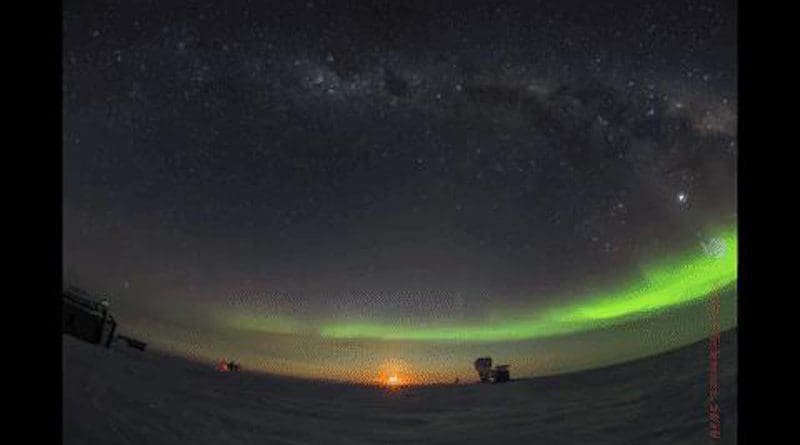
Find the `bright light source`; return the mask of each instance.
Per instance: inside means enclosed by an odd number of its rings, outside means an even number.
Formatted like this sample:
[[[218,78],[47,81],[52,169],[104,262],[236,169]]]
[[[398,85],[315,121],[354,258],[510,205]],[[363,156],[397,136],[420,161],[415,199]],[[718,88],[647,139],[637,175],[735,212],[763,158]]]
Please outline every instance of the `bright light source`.
[[[706,255],[715,258],[723,258],[726,253],[726,246],[724,241],[719,238],[713,238],[706,241],[702,241],[701,245]]]

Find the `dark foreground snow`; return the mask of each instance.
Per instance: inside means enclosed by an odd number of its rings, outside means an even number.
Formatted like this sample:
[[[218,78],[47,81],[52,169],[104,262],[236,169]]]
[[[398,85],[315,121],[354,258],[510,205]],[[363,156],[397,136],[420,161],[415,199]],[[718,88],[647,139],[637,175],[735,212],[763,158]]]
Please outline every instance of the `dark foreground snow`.
[[[63,336],[63,431],[65,444],[151,444],[172,443],[195,444],[398,444],[445,444],[479,443],[502,444],[643,444],[714,443],[708,437],[707,391],[708,343],[704,341],[670,353],[622,365],[574,374],[518,381],[502,385],[467,385],[407,388],[391,392],[375,388],[247,374],[219,374],[211,367],[159,354],[118,348],[107,350]],[[722,439],[719,443],[736,443],[736,343],[735,330],[723,334],[719,366]]]

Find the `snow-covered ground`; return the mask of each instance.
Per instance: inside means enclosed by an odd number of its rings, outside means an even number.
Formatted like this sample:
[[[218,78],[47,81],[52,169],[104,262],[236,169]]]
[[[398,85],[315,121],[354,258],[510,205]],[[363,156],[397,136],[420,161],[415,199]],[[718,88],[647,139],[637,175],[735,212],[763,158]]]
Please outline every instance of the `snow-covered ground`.
[[[470,384],[406,388],[392,391],[371,387],[303,380],[245,373],[217,373],[213,367],[152,352],[141,352],[127,348],[103,349],[64,335],[63,340],[63,417],[64,444],[361,444],[446,444],[482,443],[503,444],[600,444],[713,443],[708,437],[708,345],[705,341],[662,355],[630,363],[579,373],[493,385]],[[731,330],[722,336],[719,367],[722,443],[736,443],[736,332]]]

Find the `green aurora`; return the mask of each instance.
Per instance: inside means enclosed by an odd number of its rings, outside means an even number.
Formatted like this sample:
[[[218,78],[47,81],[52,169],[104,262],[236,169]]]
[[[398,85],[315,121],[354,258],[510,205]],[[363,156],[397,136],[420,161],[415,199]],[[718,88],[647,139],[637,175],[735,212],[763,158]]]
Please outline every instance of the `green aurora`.
[[[340,339],[367,338],[371,339],[392,340],[482,342],[525,340],[575,333],[617,325],[623,322],[644,318],[704,298],[710,294],[734,286],[737,278],[737,236],[735,228],[718,232],[715,237],[724,247],[719,255],[711,255],[703,251],[694,251],[645,268],[640,279],[614,291],[597,294],[581,299],[579,303],[553,308],[512,320],[502,320],[488,323],[450,326],[416,326],[386,323],[351,323],[331,324],[320,327],[319,333],[322,337]]]
[[[161,337],[172,339],[161,347],[180,354],[190,350],[193,355],[213,363],[221,356],[235,356],[251,368],[280,374],[358,382],[372,381],[386,361],[402,359],[414,373],[413,381],[423,383],[450,382],[456,377],[467,380],[474,377],[470,362],[477,356],[489,354],[513,363],[516,375],[522,376],[555,374],[617,363],[663,352],[704,338],[712,327],[704,302],[714,293],[721,298],[721,326],[723,330],[736,326],[737,235],[735,227],[725,230],[712,231],[716,249],[698,247],[642,267],[636,276],[622,285],[591,294],[575,294],[563,304],[486,314],[482,320],[430,319],[393,319],[372,318],[367,321],[298,318],[288,306],[280,312],[269,306],[254,307],[247,302],[237,307],[185,307],[186,323],[194,326],[210,315],[214,323],[202,331],[177,329],[169,323],[159,325],[151,319],[142,325],[129,324],[132,332],[150,333],[159,332]],[[353,362],[362,364],[353,370]]]

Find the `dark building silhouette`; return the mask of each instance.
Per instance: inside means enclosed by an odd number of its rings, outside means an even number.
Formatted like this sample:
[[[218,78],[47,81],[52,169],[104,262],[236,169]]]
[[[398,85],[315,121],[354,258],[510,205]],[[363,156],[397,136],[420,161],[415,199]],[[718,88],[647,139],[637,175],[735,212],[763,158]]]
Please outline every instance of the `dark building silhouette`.
[[[510,365],[497,365],[493,371],[493,383],[499,383],[508,382],[510,379],[510,373],[509,369]]]
[[[484,357],[475,359],[474,366],[479,375],[481,383],[501,383],[510,381],[510,370],[509,372],[510,365],[506,364],[496,366],[493,370],[492,365],[492,359],[489,357]]]
[[[475,360],[474,366],[479,375],[481,382],[490,382],[492,373],[492,368],[491,370],[492,363],[492,359],[489,357],[483,357]]]
[[[109,313],[107,300],[97,301],[92,300],[86,292],[78,288],[71,286],[63,292],[62,321],[62,332],[73,336],[91,343],[102,345],[109,347],[114,337],[117,323]]]

